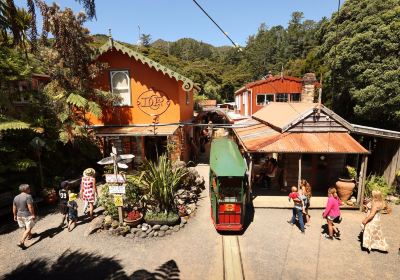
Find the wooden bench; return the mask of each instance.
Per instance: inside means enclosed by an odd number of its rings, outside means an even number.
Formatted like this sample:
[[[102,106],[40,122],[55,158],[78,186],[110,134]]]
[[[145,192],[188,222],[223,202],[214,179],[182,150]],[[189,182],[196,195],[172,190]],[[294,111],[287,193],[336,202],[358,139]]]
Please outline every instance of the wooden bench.
[[[5,192],[0,194],[0,216],[1,216],[12,213],[12,209],[13,199],[14,197],[12,192]]]

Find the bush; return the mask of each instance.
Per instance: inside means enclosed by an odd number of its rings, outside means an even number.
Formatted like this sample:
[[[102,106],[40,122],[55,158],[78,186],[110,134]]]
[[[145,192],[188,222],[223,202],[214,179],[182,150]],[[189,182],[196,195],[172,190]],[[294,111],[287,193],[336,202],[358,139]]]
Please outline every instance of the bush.
[[[109,215],[114,216],[118,215],[118,209],[114,204],[114,199],[112,194],[109,194],[109,188],[108,184],[104,184],[101,188],[99,199],[98,203],[105,208],[105,211],[107,211]]]
[[[171,212],[158,212],[160,213],[147,212],[145,217],[145,221],[150,224],[166,224],[171,225],[177,223],[180,219],[179,215],[177,213]]]
[[[365,196],[368,197],[372,197],[372,191],[375,190],[379,190],[382,194],[384,198],[389,194],[393,193],[393,188],[387,183],[385,178],[382,176],[373,175],[368,177],[366,182],[365,189]]]
[[[127,175],[126,178],[126,184],[124,200],[124,204],[129,205],[133,207],[137,207],[142,208],[142,201],[145,194],[148,193],[148,189],[140,183],[140,177],[139,177],[132,175]]]
[[[166,155],[159,156],[158,162],[154,162],[150,161],[144,163],[141,170],[141,174],[139,179],[140,184],[147,188],[150,196],[158,205],[157,205],[160,212],[173,210],[175,207],[174,197],[178,186],[181,180],[188,172],[186,168],[182,167],[173,167],[172,162],[168,159]]]

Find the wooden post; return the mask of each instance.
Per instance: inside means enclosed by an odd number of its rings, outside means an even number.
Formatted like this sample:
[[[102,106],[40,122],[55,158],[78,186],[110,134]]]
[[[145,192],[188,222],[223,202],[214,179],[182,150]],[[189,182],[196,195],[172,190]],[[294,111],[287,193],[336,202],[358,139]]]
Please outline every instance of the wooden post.
[[[113,153],[111,153],[112,158],[113,160],[114,170],[114,174],[117,179],[118,173],[117,158],[116,149],[113,149]],[[118,208],[119,224],[122,225],[123,223],[123,216],[122,207],[120,206],[118,206]]]
[[[250,157],[249,167],[248,174],[248,182],[249,190],[249,194],[252,193],[252,181],[253,163],[251,155]]]
[[[364,198],[365,186],[366,177],[368,160],[368,155],[363,155],[361,169],[362,174],[360,174],[360,179],[358,191],[359,191],[358,198],[359,208],[361,212],[363,209],[363,202]]]
[[[301,164],[302,166],[302,154],[299,155],[298,164],[298,187],[299,187],[301,183],[302,169]]]

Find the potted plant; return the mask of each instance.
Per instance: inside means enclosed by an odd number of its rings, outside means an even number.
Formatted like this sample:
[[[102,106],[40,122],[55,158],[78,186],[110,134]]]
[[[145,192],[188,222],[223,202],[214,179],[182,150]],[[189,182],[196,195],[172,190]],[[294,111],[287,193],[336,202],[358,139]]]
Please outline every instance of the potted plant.
[[[137,210],[134,210],[129,212],[126,218],[124,218],[124,222],[128,225],[132,227],[136,226],[142,221],[143,215],[142,213]]]
[[[340,199],[345,202],[350,198],[352,194],[356,184],[356,179],[357,173],[354,167],[348,166],[348,165],[344,168],[343,172],[336,183],[336,188]]]

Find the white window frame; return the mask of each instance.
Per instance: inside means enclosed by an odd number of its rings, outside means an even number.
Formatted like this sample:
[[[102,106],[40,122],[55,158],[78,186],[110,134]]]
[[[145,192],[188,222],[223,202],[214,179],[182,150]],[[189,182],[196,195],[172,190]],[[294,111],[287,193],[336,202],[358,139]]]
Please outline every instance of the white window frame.
[[[277,93],[275,97],[275,102],[288,102],[290,101],[290,97],[288,93]],[[280,100],[279,95],[282,95],[286,97],[286,101],[284,101]]]
[[[117,106],[132,106],[131,86],[130,75],[130,74],[128,70],[110,70],[110,84],[111,92],[114,93],[113,80],[114,75],[118,73],[124,73],[128,78],[128,82],[129,98],[129,102],[125,103],[126,102],[125,98],[121,103],[116,103],[116,102],[112,105]]]
[[[264,93],[260,94],[256,94],[256,105],[259,106],[263,106],[267,105],[267,102],[266,97],[268,96],[272,96],[273,98],[272,102],[276,101],[275,100],[275,95],[272,93]],[[258,103],[257,99],[258,97],[259,96],[263,96],[264,98],[264,100],[262,104]]]

